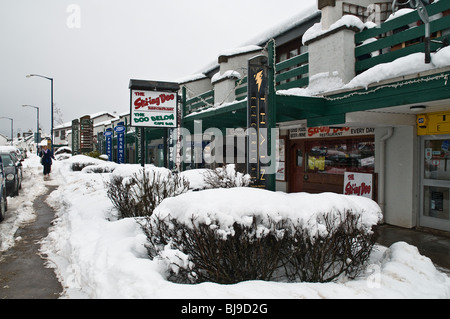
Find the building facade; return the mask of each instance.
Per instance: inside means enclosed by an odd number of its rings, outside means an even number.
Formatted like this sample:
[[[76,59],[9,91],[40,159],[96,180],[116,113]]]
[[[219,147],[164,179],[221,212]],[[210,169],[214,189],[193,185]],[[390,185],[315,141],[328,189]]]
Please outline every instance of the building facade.
[[[425,23],[416,10],[406,8],[391,15],[392,1],[319,1],[319,8],[300,19],[298,24],[259,42],[218,57],[218,65],[180,84],[182,100],[181,126],[189,131],[201,150],[188,152],[192,165],[183,165],[187,168],[220,165],[220,161],[204,161],[208,148],[217,152],[213,128],[217,128],[225,137],[237,140],[239,128],[248,129],[248,116],[252,104],[248,92],[252,78],[248,77],[248,60],[255,55],[264,55],[273,73],[268,82],[269,91],[266,97],[273,104],[271,109],[276,137],[276,154],[268,154],[276,164],[275,190],[290,192],[334,192],[370,196],[382,206],[385,223],[408,228],[427,227],[450,232],[450,176],[447,172],[447,164],[450,128],[446,121],[450,119],[450,89],[448,85],[450,58],[446,41],[448,33],[450,3],[444,0],[426,5],[430,23]],[[431,26],[431,63],[425,63],[426,26]],[[247,143],[242,150],[232,147],[235,163],[240,158],[238,153],[243,153],[248,161],[249,149]],[[204,158],[194,160],[195,155]]]

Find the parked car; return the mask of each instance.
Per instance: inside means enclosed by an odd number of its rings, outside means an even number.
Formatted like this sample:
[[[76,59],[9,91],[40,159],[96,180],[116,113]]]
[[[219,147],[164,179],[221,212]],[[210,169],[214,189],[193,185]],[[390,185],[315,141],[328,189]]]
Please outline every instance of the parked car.
[[[4,174],[6,178],[6,190],[7,196],[17,196],[21,187],[21,176],[22,162],[14,158],[12,153],[7,151],[1,151],[0,155],[2,159],[3,165]]]
[[[6,178],[3,165],[2,157],[0,155],[0,222],[5,219],[5,215],[7,208],[7,203],[6,184]]]
[[[17,164],[24,161],[23,153],[16,147],[12,146],[0,146],[0,153],[7,152],[9,152],[11,155],[15,163]],[[23,176],[23,172],[22,165],[18,165],[20,172],[19,181],[20,179],[19,190],[21,187],[21,183]]]

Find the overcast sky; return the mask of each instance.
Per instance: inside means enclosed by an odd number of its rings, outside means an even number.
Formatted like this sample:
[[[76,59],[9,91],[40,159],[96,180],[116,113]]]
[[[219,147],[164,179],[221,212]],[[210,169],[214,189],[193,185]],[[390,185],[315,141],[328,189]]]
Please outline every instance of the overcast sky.
[[[21,106],[27,104],[40,107],[40,122],[45,132],[50,133],[50,81],[39,77],[26,78],[27,74],[32,73],[54,78],[54,106],[61,110],[64,123],[88,114],[105,111],[122,113],[129,111],[129,79],[172,81],[194,74],[216,60],[220,53],[240,46],[316,4],[316,0],[164,0],[0,0],[0,117],[14,118],[14,133],[36,129],[36,109]],[[0,119],[0,134],[10,137],[11,120]]]

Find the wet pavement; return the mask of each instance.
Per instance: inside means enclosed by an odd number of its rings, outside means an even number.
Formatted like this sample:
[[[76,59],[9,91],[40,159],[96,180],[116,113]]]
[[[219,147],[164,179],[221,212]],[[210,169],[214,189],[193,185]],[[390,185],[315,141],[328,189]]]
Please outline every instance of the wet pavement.
[[[16,238],[20,238],[12,248],[0,255],[0,299],[57,299],[63,290],[55,275],[54,270],[45,267],[45,256],[41,256],[39,251],[40,247],[39,241],[46,237],[51,223],[55,216],[53,209],[46,204],[45,199],[56,187],[48,186],[48,192],[34,201],[33,206],[37,216],[36,221],[22,228],[19,228],[15,235]]]

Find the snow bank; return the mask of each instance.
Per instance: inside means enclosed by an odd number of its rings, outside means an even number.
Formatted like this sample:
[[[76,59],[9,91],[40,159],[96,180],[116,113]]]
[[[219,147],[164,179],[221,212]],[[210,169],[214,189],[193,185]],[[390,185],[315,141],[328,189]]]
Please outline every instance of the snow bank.
[[[26,177],[21,194],[9,202],[12,210],[21,206],[14,216],[8,215],[4,222],[0,224],[0,238],[9,237],[4,232],[10,225],[10,218],[21,218],[22,214],[28,215],[32,209],[31,203],[46,190],[47,185],[59,186],[48,198],[48,203],[56,209],[56,218],[47,238],[42,243],[41,252],[48,255],[48,266],[53,267],[64,287],[64,298],[161,298],[178,299],[219,298],[223,299],[248,298],[254,299],[293,298],[450,298],[450,278],[436,269],[430,259],[419,254],[416,247],[403,243],[396,243],[389,248],[376,246],[372,254],[367,272],[354,280],[343,280],[331,283],[292,283],[249,281],[233,285],[221,285],[210,283],[195,285],[183,285],[171,283],[165,279],[160,262],[148,259],[145,247],[146,238],[137,222],[133,219],[115,220],[113,207],[106,195],[103,182],[110,179],[111,173],[91,174],[71,171],[68,163],[56,161],[53,166],[50,181],[42,179],[42,167],[37,156],[30,156],[24,163],[24,173]],[[199,210],[212,207],[225,213],[227,204],[224,199],[214,203],[222,192],[235,196],[228,204],[234,217],[244,216],[239,211],[258,205],[271,214],[270,207],[275,208],[282,214],[294,214],[289,207],[299,207],[297,200],[303,201],[300,194],[273,193],[273,197],[258,196],[258,191],[248,190],[247,196],[236,189],[212,191],[189,193],[177,203],[168,201],[163,205],[177,207],[183,202],[193,208],[197,206]],[[367,216],[377,216],[377,207],[365,200],[342,198],[333,202],[337,209],[345,205],[352,205],[357,209],[365,209]],[[314,203],[303,202],[303,208],[313,214],[316,205],[322,205],[322,198],[318,194]],[[115,170],[116,174],[129,172],[140,169],[139,165],[120,165]],[[200,172],[191,171],[185,173],[194,175]],[[328,205],[333,196],[322,195],[328,197]],[[270,199],[279,201],[270,203]]]
[[[36,215],[33,209],[33,204],[34,200],[46,192],[46,188],[43,183],[42,166],[40,163],[40,158],[35,154],[29,154],[28,159],[23,162],[23,173],[22,188],[19,192],[19,195],[15,197],[7,197],[8,209],[6,213],[6,217],[4,221],[0,223],[0,252],[4,252],[13,247],[16,241],[21,240],[21,238],[14,238],[17,229],[35,220]]]
[[[288,194],[280,192],[272,192],[264,190],[251,188],[232,188],[230,189],[215,189],[189,193],[172,198],[165,199],[156,209],[153,216],[162,219],[169,217],[190,226],[193,217],[198,224],[203,223],[209,225],[213,224],[220,226],[224,236],[232,234],[234,222],[244,226],[250,226],[254,216],[261,219],[263,223],[269,225],[269,220],[277,222],[284,220],[289,220],[309,230],[311,236],[314,236],[325,228],[321,223],[323,214],[333,216],[335,220],[341,218],[349,212],[361,217],[361,226],[368,231],[382,219],[381,211],[378,205],[370,199],[361,197],[340,195],[332,193],[313,194],[303,193]]]

